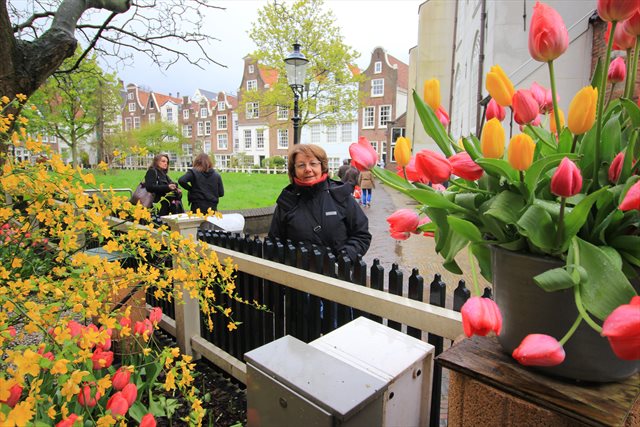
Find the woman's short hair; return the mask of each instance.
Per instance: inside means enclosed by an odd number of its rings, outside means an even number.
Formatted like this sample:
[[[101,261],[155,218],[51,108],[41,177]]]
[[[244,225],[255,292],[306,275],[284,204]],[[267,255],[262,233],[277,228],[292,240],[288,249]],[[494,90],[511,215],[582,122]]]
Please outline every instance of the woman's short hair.
[[[169,165],[170,161],[169,156],[166,154],[162,153],[154,156],[152,163],[153,164],[149,167],[159,168],[158,165],[160,159],[165,158],[167,159],[167,170],[169,169]]]
[[[213,168],[213,165],[211,160],[208,154],[204,153],[201,153],[195,157],[193,164],[193,168],[201,172],[205,172]]]
[[[288,173],[291,184],[295,175],[295,161],[298,154],[302,154],[315,157],[321,162],[322,173],[328,173],[328,159],[325,150],[320,146],[313,144],[296,144],[289,150],[288,157]]]

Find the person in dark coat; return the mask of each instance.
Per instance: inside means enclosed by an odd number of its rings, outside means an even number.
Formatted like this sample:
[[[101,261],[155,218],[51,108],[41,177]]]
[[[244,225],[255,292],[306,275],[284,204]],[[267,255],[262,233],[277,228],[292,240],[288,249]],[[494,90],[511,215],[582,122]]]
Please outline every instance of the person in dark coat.
[[[337,255],[344,253],[355,263],[358,255],[365,255],[370,245],[372,237],[368,229],[368,219],[352,196],[353,188],[349,185],[328,179],[328,161],[326,153],[321,147],[311,144],[298,144],[293,147],[288,156],[288,171],[291,184],[284,188],[277,200],[269,234],[270,238],[289,239],[295,243],[315,244],[321,247],[328,247]]]
[[[213,165],[209,156],[205,153],[201,153],[195,158],[192,169],[188,170],[186,174],[179,178],[178,183],[188,191],[188,198],[190,205],[191,211],[195,212],[199,209],[201,213],[205,213],[210,209],[216,212],[219,198],[224,196],[224,190],[222,178],[218,172],[213,169]]]
[[[337,172],[337,176],[339,177],[342,182],[344,182],[344,176],[346,172],[350,167],[350,163],[349,159],[344,159],[342,164],[339,168]]]
[[[154,203],[161,202],[158,214],[160,216],[184,212],[181,202],[181,193],[177,184],[172,181],[168,174],[169,168],[169,157],[165,154],[159,154],[154,157],[152,164],[147,171],[145,175],[145,188],[150,192],[154,194]]]

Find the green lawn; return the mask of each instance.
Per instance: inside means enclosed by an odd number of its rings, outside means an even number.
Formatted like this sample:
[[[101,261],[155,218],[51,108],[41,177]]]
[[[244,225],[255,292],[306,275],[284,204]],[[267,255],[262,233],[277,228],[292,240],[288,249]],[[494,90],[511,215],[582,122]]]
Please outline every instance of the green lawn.
[[[281,191],[288,183],[288,176],[284,174],[268,174],[221,173],[226,195],[219,200],[218,210],[233,210],[265,207],[273,205]],[[97,185],[103,184],[107,187],[135,189],[139,182],[143,180],[146,170],[121,170],[113,169],[105,173],[98,171],[93,172]],[[169,176],[176,182],[183,172],[177,171],[170,171]],[[183,190],[183,204],[188,210],[187,192]]]

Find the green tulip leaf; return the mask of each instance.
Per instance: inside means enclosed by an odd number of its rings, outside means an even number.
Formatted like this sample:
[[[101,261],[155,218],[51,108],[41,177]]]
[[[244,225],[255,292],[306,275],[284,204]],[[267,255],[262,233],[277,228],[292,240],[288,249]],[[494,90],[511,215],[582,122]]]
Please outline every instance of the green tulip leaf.
[[[640,107],[635,103],[629,99],[625,98],[620,98],[621,104],[626,111],[632,122],[632,127],[636,128],[640,127]]]
[[[408,189],[413,189],[416,187],[409,182],[403,178],[394,173],[390,171],[376,166],[370,171],[384,183],[401,191]]]
[[[453,154],[451,147],[451,140],[442,124],[429,106],[428,107],[414,89],[413,92],[413,98],[416,110],[421,120],[425,131],[436,143],[447,158],[451,157]]]
[[[520,230],[521,234],[528,237],[532,244],[546,251],[550,251],[555,245],[556,228],[554,222],[549,214],[542,207],[535,205],[531,205],[525,212],[517,223]]]
[[[602,61],[600,57],[599,56],[593,73],[591,82],[591,86],[595,88],[599,88],[600,86],[600,82],[605,78],[605,74],[606,72],[602,63]]]
[[[601,196],[607,197],[605,193],[608,187],[604,187],[590,194],[585,197],[568,213],[564,216],[564,229],[562,246],[574,236],[575,236],[585,223],[593,205]]]
[[[621,139],[621,128],[618,115],[615,115],[606,122],[602,130],[602,139],[603,143],[601,145],[601,159],[609,163],[621,149],[620,143]]]
[[[548,270],[534,277],[534,280],[539,287],[547,292],[552,292],[560,290],[567,289],[574,287],[575,285],[573,278],[564,268],[556,268],[554,269]]]
[[[519,178],[518,172],[506,161],[501,159],[496,159],[482,158],[475,161],[484,170],[489,174],[495,176],[502,176],[507,178],[510,182],[514,183],[518,182]]]
[[[627,279],[620,269],[620,262],[619,257],[612,257],[612,251],[604,250],[575,236],[569,248],[568,263],[576,263],[583,267],[587,274],[587,279],[580,286],[580,295],[584,306],[588,311],[599,319],[604,320],[614,309],[623,304],[627,304],[636,293]]]
[[[520,217],[520,211],[525,207],[525,201],[521,195],[508,191],[504,191],[493,198],[490,202],[490,208],[485,213],[485,214],[493,217],[507,224],[515,224]]]
[[[634,153],[637,140],[638,133],[637,131],[633,133],[633,137],[630,141],[625,151],[623,165],[617,182],[623,183],[631,176],[631,172],[633,161],[635,157]]]
[[[472,136],[462,138],[464,149],[474,161],[482,157],[482,154],[480,150],[480,143],[474,135],[470,135]]]
[[[133,419],[139,423],[145,415],[149,412],[145,406],[138,400],[136,400],[130,408],[128,413]]]
[[[476,259],[480,268],[480,273],[487,281],[492,282],[492,267],[491,252],[489,247],[485,241],[481,243],[471,243],[469,246],[469,250]]]
[[[482,234],[476,225],[469,221],[452,216],[449,216],[447,219],[450,226],[453,231],[463,236],[467,240],[473,242],[482,242],[483,240]]]
[[[424,189],[412,188],[403,192],[415,200],[430,207],[445,209],[460,212],[466,212],[466,209],[449,200],[439,192],[432,189]]]
[[[526,186],[531,194],[535,192],[540,176],[558,165],[564,157],[568,157],[570,160],[574,160],[578,159],[578,155],[574,154],[561,153],[559,154],[553,154],[540,159],[534,162],[526,172],[524,181]]]
[[[560,136],[555,152],[562,154],[562,153],[566,154],[571,153],[571,149],[573,144],[573,135],[568,128],[564,128]]]
[[[626,252],[636,258],[640,258],[640,236],[626,235],[615,237],[611,242],[611,246],[621,252]]]

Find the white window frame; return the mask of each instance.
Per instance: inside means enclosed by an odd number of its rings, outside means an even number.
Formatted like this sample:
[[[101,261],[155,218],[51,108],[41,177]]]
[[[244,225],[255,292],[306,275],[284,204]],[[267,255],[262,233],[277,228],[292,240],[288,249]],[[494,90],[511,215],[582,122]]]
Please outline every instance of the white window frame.
[[[379,127],[386,127],[388,122],[391,121],[392,107],[393,106],[386,104],[388,105],[381,105],[379,106],[379,110],[378,119]],[[386,109],[388,111],[387,118],[386,116],[386,121],[383,122],[383,111]]]
[[[193,149],[191,144],[189,143],[186,143],[182,144],[182,149],[183,155],[187,156],[191,156],[193,152]]]
[[[382,97],[384,94],[384,79],[372,79],[371,82],[371,97]]]
[[[184,109],[183,112],[183,119],[189,119],[189,109]]]
[[[375,107],[373,106],[368,106],[363,108],[363,119],[362,128],[365,129],[373,129],[375,126]]]
[[[342,123],[341,126],[341,142],[353,142],[353,134],[352,127],[351,123]]]
[[[124,121],[124,130],[127,131],[132,130],[133,128],[132,122],[132,118],[130,117],[126,117]]]
[[[228,135],[225,133],[220,133],[222,134],[217,134],[217,146],[218,150],[227,150],[228,148]]]
[[[211,135],[211,121],[205,121],[205,135]]]
[[[247,80],[246,84],[247,90],[248,91],[253,91],[257,90],[257,80],[255,79],[251,79],[253,80]]]
[[[173,120],[173,108],[169,108],[166,110],[167,114],[167,121],[172,122]]]
[[[262,129],[257,129],[256,132],[256,149],[264,149],[265,146],[264,141],[265,143],[264,134],[264,130]]]
[[[277,120],[288,120],[289,116],[289,110],[287,107],[279,106],[278,104],[277,109]]]
[[[258,118],[259,116],[259,103],[257,102],[250,102],[246,104],[246,118],[249,119]]]
[[[192,125],[188,124],[184,124],[186,125],[183,125],[183,136],[186,137],[192,137]]]
[[[148,116],[148,121],[150,124],[155,123],[156,116],[155,113],[150,113]]]
[[[133,119],[133,125],[134,129],[140,129],[141,123],[140,118],[139,116],[135,116]]]
[[[310,126],[311,142],[313,144],[320,144],[321,142],[321,125],[319,124],[314,124]]]
[[[208,109],[205,107],[201,107],[200,110],[200,117],[203,118],[207,117],[208,115]]]
[[[245,129],[243,133],[243,143],[246,150],[250,150],[252,147],[252,133],[250,129]]]
[[[227,116],[225,115],[217,115],[217,124],[216,129],[219,130],[227,130],[228,128],[227,120]]]
[[[278,149],[288,149],[289,147],[289,138],[288,129],[278,129],[277,134],[277,141],[278,139],[277,145]]]
[[[374,74],[380,74],[382,71],[382,62],[380,61],[376,61],[374,64]]]
[[[222,111],[226,110],[226,105],[225,101],[221,101],[217,103],[217,109],[218,111]]]
[[[204,122],[200,121],[198,121],[197,124],[197,136],[203,136],[204,134]]]
[[[133,102],[128,104],[128,108],[129,112],[135,112],[136,110],[136,104]]]
[[[327,134],[326,142],[329,143],[337,143],[338,141],[338,137],[337,126],[335,125],[327,125],[326,128],[326,136]]]
[[[129,100],[133,100],[134,98],[134,94],[133,92],[129,92],[127,95],[127,99]]]
[[[252,74],[255,72],[255,68],[253,64],[249,64],[251,65],[248,65],[248,71],[251,75]]]

